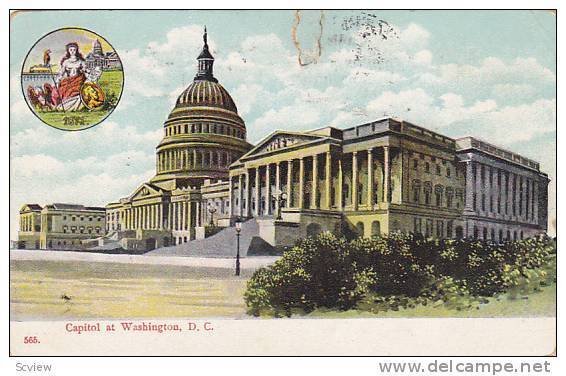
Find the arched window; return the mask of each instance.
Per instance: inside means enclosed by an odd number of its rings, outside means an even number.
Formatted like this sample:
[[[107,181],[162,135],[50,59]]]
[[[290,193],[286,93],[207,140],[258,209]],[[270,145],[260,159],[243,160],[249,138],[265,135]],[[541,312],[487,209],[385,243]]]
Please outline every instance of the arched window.
[[[381,232],[380,231],[380,222],[378,221],[373,221],[371,227],[371,235],[374,236],[380,236]]]
[[[463,228],[461,226],[457,226],[456,229],[456,238],[458,239],[462,239],[463,237]]]
[[[359,237],[363,237],[364,235],[364,226],[363,222],[358,222],[356,225],[356,232]]]

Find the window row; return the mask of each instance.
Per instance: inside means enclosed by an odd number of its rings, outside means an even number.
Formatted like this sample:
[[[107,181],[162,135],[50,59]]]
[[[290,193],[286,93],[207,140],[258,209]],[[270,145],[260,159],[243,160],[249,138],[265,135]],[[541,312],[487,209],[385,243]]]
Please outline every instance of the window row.
[[[424,186],[422,188],[419,181],[415,180],[412,187],[412,203],[421,204],[421,199],[424,198],[424,205],[433,205],[432,199],[434,199],[434,206],[459,209],[463,202],[463,190],[459,189],[454,190],[452,187],[446,187],[439,185],[434,186],[434,190],[433,191],[431,182],[424,182]]]
[[[77,228],[77,226],[71,226],[69,229],[69,226],[63,226],[63,233],[77,233],[84,234],[88,233],[89,234],[94,234],[92,233],[100,234],[101,228],[97,226],[98,227],[92,228],[94,227],[87,227],[81,226]]]
[[[201,133],[205,133],[220,134],[234,137],[244,139],[245,137],[245,132],[237,128],[222,124],[195,123],[197,124],[186,124],[170,125],[165,128],[165,132],[166,136],[178,135],[178,134]]]
[[[86,218],[91,222],[94,220],[96,220],[98,222],[102,221],[103,216],[95,216],[97,217],[92,216],[84,217],[86,216],[73,216],[75,215],[71,216],[70,215],[71,221],[76,221],[77,219],[81,221],[85,221],[85,217]],[[67,220],[67,215],[63,215],[63,220]]]
[[[420,162],[419,159],[412,159],[412,166],[413,170],[418,170],[421,163],[423,163],[423,168],[425,173],[433,173],[432,166],[434,166],[434,173],[439,176],[443,175],[442,165],[438,164],[432,164],[428,162]],[[445,166],[444,169],[444,173],[447,178],[451,178],[453,170],[451,166]],[[458,170],[454,169],[456,177],[458,177]]]
[[[186,150],[173,150],[160,152],[158,155],[158,171],[171,170],[175,170],[192,169],[200,167],[228,167],[233,161],[231,153],[223,151],[201,151],[184,149]]]
[[[488,229],[488,227],[482,227],[474,226],[473,231],[473,238],[476,239],[490,240],[494,242],[501,242],[515,240],[524,240],[524,231],[516,231],[516,230],[512,232],[509,230],[504,231],[503,229],[500,229],[496,232],[495,228]]]

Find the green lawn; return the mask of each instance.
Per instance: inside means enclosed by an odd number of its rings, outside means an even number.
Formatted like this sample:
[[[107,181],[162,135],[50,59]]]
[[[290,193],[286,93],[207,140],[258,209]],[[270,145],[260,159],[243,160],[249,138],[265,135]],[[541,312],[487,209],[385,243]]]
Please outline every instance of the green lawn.
[[[532,293],[528,295],[512,298],[507,294],[502,294],[496,297],[489,298],[489,303],[479,305],[478,309],[460,310],[450,309],[441,304],[439,305],[429,305],[425,306],[419,305],[414,308],[402,309],[395,311],[390,310],[377,313],[373,313],[365,311],[351,310],[342,312],[336,311],[317,310],[308,316],[315,317],[336,318],[375,317],[477,317],[555,317],[556,313],[556,283],[550,286],[544,287],[541,291]]]
[[[63,130],[79,130],[87,128],[102,121],[111,111],[102,109],[90,111],[86,110],[73,112],[44,112],[36,111],[36,114],[45,122]],[[98,82],[107,97],[112,94],[117,100],[120,96],[122,91],[122,85],[124,76],[122,71],[106,71],[102,73],[99,82]],[[67,123],[65,120],[67,117]]]
[[[241,277],[235,277],[232,270],[214,268],[73,261],[44,261],[12,260],[10,264],[11,276],[10,290],[11,294],[10,309],[12,320],[51,320],[93,318],[125,318],[224,317],[247,318],[243,295],[246,281],[253,272],[244,269]],[[490,299],[489,303],[480,305],[479,309],[459,311],[440,305],[418,306],[414,308],[375,313],[353,310],[342,312],[318,310],[305,317],[338,318],[385,317],[528,317],[537,316],[554,317],[556,308],[556,285],[552,284],[539,292],[529,294],[527,298],[509,299],[506,294]]]

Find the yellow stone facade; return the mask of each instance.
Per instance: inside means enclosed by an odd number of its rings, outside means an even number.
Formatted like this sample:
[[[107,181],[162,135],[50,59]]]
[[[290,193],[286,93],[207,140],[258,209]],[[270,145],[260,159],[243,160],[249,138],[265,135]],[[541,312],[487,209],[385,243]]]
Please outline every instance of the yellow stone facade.
[[[524,238],[547,230],[548,178],[536,162],[483,141],[469,137],[454,139],[401,120],[386,118],[344,129],[328,127],[302,132],[282,130],[272,133],[254,146],[248,143],[246,127],[232,98],[213,75],[214,57],[209,53],[205,34],[203,50],[198,58],[198,71],[193,82],[180,95],[163,128],[164,135],[156,150],[156,174],[151,180],[140,185],[132,194],[106,206],[104,239],[118,242],[125,250],[142,252],[156,248],[184,244],[207,235],[206,226],[221,228],[232,226],[235,220],[255,218],[259,226],[259,237],[274,247],[290,246],[297,239],[325,231],[368,237],[398,231],[420,233],[428,237],[445,238],[473,237],[497,241]],[[21,211],[21,241],[31,245],[44,240],[36,233],[38,209],[30,205]]]
[[[25,204],[20,210],[20,230],[18,236],[17,248],[24,249],[40,249],[81,250],[87,248],[86,240],[103,236],[105,232],[105,208],[97,207],[86,207],[82,205],[55,203],[42,207],[36,204]]]

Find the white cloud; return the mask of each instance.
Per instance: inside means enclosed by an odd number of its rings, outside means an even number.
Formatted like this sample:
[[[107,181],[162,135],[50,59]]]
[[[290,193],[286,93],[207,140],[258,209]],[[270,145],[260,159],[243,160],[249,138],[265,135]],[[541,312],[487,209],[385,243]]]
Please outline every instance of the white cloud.
[[[60,174],[64,169],[64,164],[55,158],[54,157],[42,154],[36,155],[25,155],[11,159],[12,166],[11,170],[12,176],[16,178],[21,177],[27,178],[34,177],[41,179],[46,176]]]
[[[133,125],[121,125],[116,122],[107,120],[103,123],[86,131],[76,132],[62,132],[44,125],[26,128],[11,135],[11,153],[15,156],[39,152],[47,154],[51,154],[55,152],[73,155],[97,154],[104,150],[108,151],[130,149],[144,150],[148,152],[152,152],[163,135],[162,127],[158,126],[150,131],[142,131]]]

